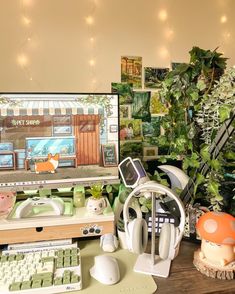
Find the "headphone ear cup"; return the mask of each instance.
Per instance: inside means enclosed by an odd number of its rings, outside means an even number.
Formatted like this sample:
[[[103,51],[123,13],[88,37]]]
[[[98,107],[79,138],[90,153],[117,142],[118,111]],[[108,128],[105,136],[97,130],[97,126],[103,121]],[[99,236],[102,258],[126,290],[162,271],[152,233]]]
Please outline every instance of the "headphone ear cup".
[[[130,236],[130,249],[133,253],[142,254],[145,250],[147,245],[148,239],[148,228],[147,224],[145,220],[141,218],[135,218],[137,219],[132,220],[129,225],[131,224],[131,230],[128,230],[131,232],[129,238]]]
[[[160,258],[164,260],[169,259],[173,260],[175,253],[174,246],[176,234],[176,229],[174,225],[169,223],[164,223],[162,226],[159,238],[159,254]]]

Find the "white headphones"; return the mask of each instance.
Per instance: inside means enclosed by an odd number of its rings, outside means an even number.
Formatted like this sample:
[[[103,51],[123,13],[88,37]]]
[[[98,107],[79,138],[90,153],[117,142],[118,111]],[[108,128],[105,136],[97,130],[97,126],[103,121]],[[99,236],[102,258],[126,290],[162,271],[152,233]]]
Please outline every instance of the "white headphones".
[[[168,196],[175,200],[179,208],[180,214],[180,222],[178,227],[175,227],[174,224],[168,223],[164,223],[161,229],[159,240],[159,255],[161,259],[166,260],[166,259],[173,260],[177,255],[179,250],[180,242],[183,236],[185,221],[185,213],[183,204],[176,194],[170,189],[164,186],[153,181],[149,181],[145,183],[136,187],[130,194],[124,203],[123,214],[126,236],[127,244],[130,251],[138,254],[142,254],[145,250],[147,245],[148,237],[148,229],[147,222],[138,214],[136,219],[132,220],[129,217],[129,208],[131,203],[133,199],[132,197],[140,197],[142,193],[142,195],[151,195],[151,193],[155,193],[155,197],[159,197],[159,194]]]

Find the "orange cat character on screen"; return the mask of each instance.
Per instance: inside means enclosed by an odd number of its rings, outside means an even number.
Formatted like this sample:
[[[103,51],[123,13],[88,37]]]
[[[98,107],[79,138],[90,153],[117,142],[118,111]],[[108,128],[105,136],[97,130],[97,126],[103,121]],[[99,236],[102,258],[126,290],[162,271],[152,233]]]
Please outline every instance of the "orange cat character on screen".
[[[35,165],[35,172],[38,174],[44,172],[55,173],[56,168],[57,169],[59,162],[59,153],[56,153],[54,156],[50,153],[49,152],[47,161],[43,162],[36,162]]]

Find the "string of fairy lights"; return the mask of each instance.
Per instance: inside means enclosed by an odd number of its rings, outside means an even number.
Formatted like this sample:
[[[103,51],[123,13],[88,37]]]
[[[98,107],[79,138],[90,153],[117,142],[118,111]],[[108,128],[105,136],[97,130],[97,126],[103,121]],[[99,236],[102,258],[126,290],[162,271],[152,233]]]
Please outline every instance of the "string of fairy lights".
[[[33,77],[32,72],[33,63],[32,56],[33,51],[35,48],[35,39],[34,37],[35,35],[33,31],[33,24],[32,20],[30,16],[30,9],[33,5],[34,0],[20,0],[19,7],[20,5],[20,18],[19,18],[21,26],[23,27],[23,31],[22,35],[24,35],[24,37],[21,42],[19,46],[19,51],[17,55],[17,60],[16,58],[17,63],[21,68],[26,78],[30,83],[34,83],[39,89],[42,89],[41,85],[38,80]]]
[[[88,30],[88,40],[90,49],[89,51],[90,57],[88,62],[90,75],[89,79],[91,82],[91,86],[90,84],[91,90],[92,92],[96,92],[96,91],[98,87],[98,82],[96,76],[96,65],[97,61],[96,50],[97,37],[95,35],[95,24],[97,20],[96,19],[96,13],[98,4],[98,0],[90,0],[90,6],[89,11],[86,17],[85,16],[85,20]]]
[[[175,36],[175,32],[173,28],[169,26],[169,22],[168,21],[169,17],[167,9],[163,8],[158,11],[158,20],[164,24],[165,24],[163,31],[166,42],[172,42]],[[230,42],[232,38],[230,31],[226,28],[226,24],[228,23],[228,18],[225,12],[219,17],[219,22],[224,28],[222,31],[222,39],[225,44]],[[170,56],[170,52],[168,47],[169,46],[165,45],[159,48],[158,52],[158,56],[162,59],[168,59],[169,61]],[[227,7],[223,7],[224,10]]]
[[[31,76],[30,66],[29,49],[30,43],[32,40],[32,22],[29,16],[27,11],[27,7],[30,3],[30,1],[28,0],[20,0],[20,20],[21,26],[25,27],[24,28],[26,37],[23,39],[19,47],[19,52],[17,55],[17,62],[18,64],[22,69],[28,80],[32,81],[33,79],[32,74]]]
[[[19,0],[20,8],[20,23],[23,29],[23,33],[22,34],[24,37],[19,45],[19,50],[17,54],[16,61],[21,68],[27,80],[31,83],[33,82],[41,88],[40,84],[32,73],[33,71],[34,62],[33,58],[35,49],[34,42],[33,19],[32,21],[30,13],[34,4],[34,0]],[[88,9],[84,19],[87,28],[88,58],[88,63],[87,63],[89,75],[89,81],[91,90],[95,92],[100,86],[101,82],[97,80],[97,30],[97,10],[101,0],[89,0]],[[170,61],[170,55],[169,44],[176,38],[176,30],[171,26],[169,21],[170,19],[167,9],[163,7],[157,11],[158,20],[164,25],[162,31],[164,35],[165,43],[158,48],[158,58],[164,59]],[[228,17],[226,13],[222,13],[218,20],[222,27],[221,36],[224,44],[227,44],[232,41],[232,35],[228,28]],[[222,8],[225,10],[226,6]]]

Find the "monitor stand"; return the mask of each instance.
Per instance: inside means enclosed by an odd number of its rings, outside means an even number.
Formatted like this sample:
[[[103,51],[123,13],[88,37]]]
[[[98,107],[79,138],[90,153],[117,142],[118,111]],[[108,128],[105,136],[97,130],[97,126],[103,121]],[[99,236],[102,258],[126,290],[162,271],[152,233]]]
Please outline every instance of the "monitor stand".
[[[114,214],[110,205],[108,203],[108,206],[103,214],[99,215],[92,215],[88,213],[85,207],[75,208],[74,214],[71,216],[51,216],[45,217],[45,216],[30,218],[11,219],[3,218],[0,219],[0,245],[18,243],[51,240],[85,237],[93,237],[100,236],[107,233],[114,233]]]

